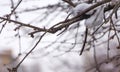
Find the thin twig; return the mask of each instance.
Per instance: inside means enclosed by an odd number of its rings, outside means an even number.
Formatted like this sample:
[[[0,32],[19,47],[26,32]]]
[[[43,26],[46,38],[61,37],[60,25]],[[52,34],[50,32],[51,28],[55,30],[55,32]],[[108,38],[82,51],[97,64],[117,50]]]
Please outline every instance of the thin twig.
[[[97,57],[96,54],[97,56],[96,49],[94,42],[93,40],[93,46],[94,50],[93,48],[94,52],[94,58],[96,66],[96,70],[99,72],[101,72],[99,68],[99,65],[97,61]],[[93,37],[94,37],[94,36],[93,35]]]
[[[33,47],[25,56],[15,68],[17,69],[21,64],[28,56],[36,47],[40,42],[44,36],[47,32],[45,32],[39,39],[35,45]]]
[[[10,14],[11,16],[13,14],[18,7],[22,1],[23,0],[19,0],[18,4],[15,6],[15,9],[14,7]]]
[[[82,48],[81,49],[80,54],[81,56],[83,52],[87,41],[88,32],[88,28],[86,28],[85,33],[85,37]]]

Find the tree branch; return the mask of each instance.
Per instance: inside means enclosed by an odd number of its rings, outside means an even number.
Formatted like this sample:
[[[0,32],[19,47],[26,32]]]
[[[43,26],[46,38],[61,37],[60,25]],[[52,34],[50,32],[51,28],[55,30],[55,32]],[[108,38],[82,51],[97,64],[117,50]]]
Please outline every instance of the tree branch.
[[[49,29],[41,28],[28,24],[27,24],[13,20],[8,19],[6,18],[0,17],[0,19],[7,20],[7,21],[15,23],[20,25],[23,26],[31,28],[35,30],[37,30],[37,32],[46,32],[46,31],[50,33],[56,33],[58,31],[71,25],[78,21],[85,19],[90,17],[90,15],[86,15],[84,14],[91,10],[101,5],[111,1],[112,0],[105,0],[103,1],[98,2],[84,11],[78,15],[70,19],[68,19],[64,21],[58,22],[60,23],[55,24],[55,27],[54,25],[50,28]],[[114,6],[110,7],[105,8],[104,12],[105,10],[105,12],[112,9]]]

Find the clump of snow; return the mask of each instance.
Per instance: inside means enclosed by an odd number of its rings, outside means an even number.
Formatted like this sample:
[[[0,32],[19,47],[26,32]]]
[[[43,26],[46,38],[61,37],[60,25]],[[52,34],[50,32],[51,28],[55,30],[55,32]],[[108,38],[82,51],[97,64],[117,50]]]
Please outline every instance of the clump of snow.
[[[96,8],[96,11],[90,18],[86,19],[85,24],[87,28],[95,28],[101,24],[103,23],[104,15],[104,6],[99,6],[101,7]]]
[[[92,4],[82,3],[80,4],[79,4],[74,8],[73,9],[71,13],[76,16],[77,15],[81,12],[83,12],[83,11],[91,6],[92,6]],[[93,12],[94,11],[90,11],[86,13],[87,15],[91,15]]]
[[[91,17],[85,20],[85,26],[88,28],[93,28],[95,30],[97,28],[99,28],[97,27],[103,23],[104,15],[104,5],[97,7],[94,9],[93,9],[86,13],[86,15],[91,15]],[[76,16],[87,9],[88,8],[92,6],[94,4],[82,3],[80,4],[79,4],[74,8],[73,9],[71,12],[71,15],[72,13],[75,17]],[[101,33],[101,30],[103,30],[103,28],[101,28],[98,33]]]

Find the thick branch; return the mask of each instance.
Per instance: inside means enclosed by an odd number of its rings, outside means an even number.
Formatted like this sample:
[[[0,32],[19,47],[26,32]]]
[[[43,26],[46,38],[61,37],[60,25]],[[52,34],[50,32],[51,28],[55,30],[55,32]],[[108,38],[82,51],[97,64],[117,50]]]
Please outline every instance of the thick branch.
[[[87,16],[84,14],[91,10],[101,5],[111,1],[112,0],[105,0],[100,2],[99,2],[90,7],[75,17],[72,18],[61,22],[59,24],[58,22],[58,27],[56,24],[56,28],[55,26],[51,27],[51,30],[55,30],[53,31],[56,32],[68,26],[73,24],[78,21],[85,19],[85,16],[87,18],[91,17],[89,15]],[[106,11],[107,11],[107,10],[106,9]]]

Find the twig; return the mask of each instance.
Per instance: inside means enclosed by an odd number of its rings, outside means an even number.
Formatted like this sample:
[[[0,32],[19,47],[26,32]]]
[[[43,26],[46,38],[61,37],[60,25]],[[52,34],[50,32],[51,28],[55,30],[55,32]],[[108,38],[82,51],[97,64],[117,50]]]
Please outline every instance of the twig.
[[[22,1],[23,0],[19,0],[18,4],[15,6],[15,9],[14,7],[10,14],[11,16],[13,14],[18,7]]]
[[[81,56],[83,52],[87,41],[88,32],[88,28],[86,28],[85,33],[85,37],[82,48],[80,52],[80,54]]]
[[[97,61],[96,52],[96,48],[93,40],[93,46],[94,50],[93,48],[94,52],[94,58],[96,66],[96,70],[99,72],[101,72],[99,68],[99,65]],[[94,37],[94,36],[93,35],[93,37]]]
[[[41,40],[47,32],[45,32],[39,39],[35,45],[33,47],[25,56],[15,68],[17,69],[21,64],[28,56],[36,47],[40,42]]]
[[[7,17],[6,23],[5,21],[5,25],[4,23],[1,29],[0,32],[0,34],[6,25],[7,23],[7,22],[10,18],[11,16],[15,11],[22,1],[23,0],[19,0],[19,1],[15,8],[13,8],[13,9],[10,14],[9,14],[5,17]],[[11,2],[12,4],[13,5],[13,1],[11,0]],[[13,6],[12,6],[12,7],[13,7]]]
[[[14,23],[22,26],[28,27],[33,29],[38,30],[41,32],[41,31],[45,31],[43,32],[47,31],[51,33],[49,30],[42,28],[37,27],[29,24],[27,24],[17,21],[9,19],[10,20],[6,19],[8,18],[0,17],[0,19],[6,20]]]

